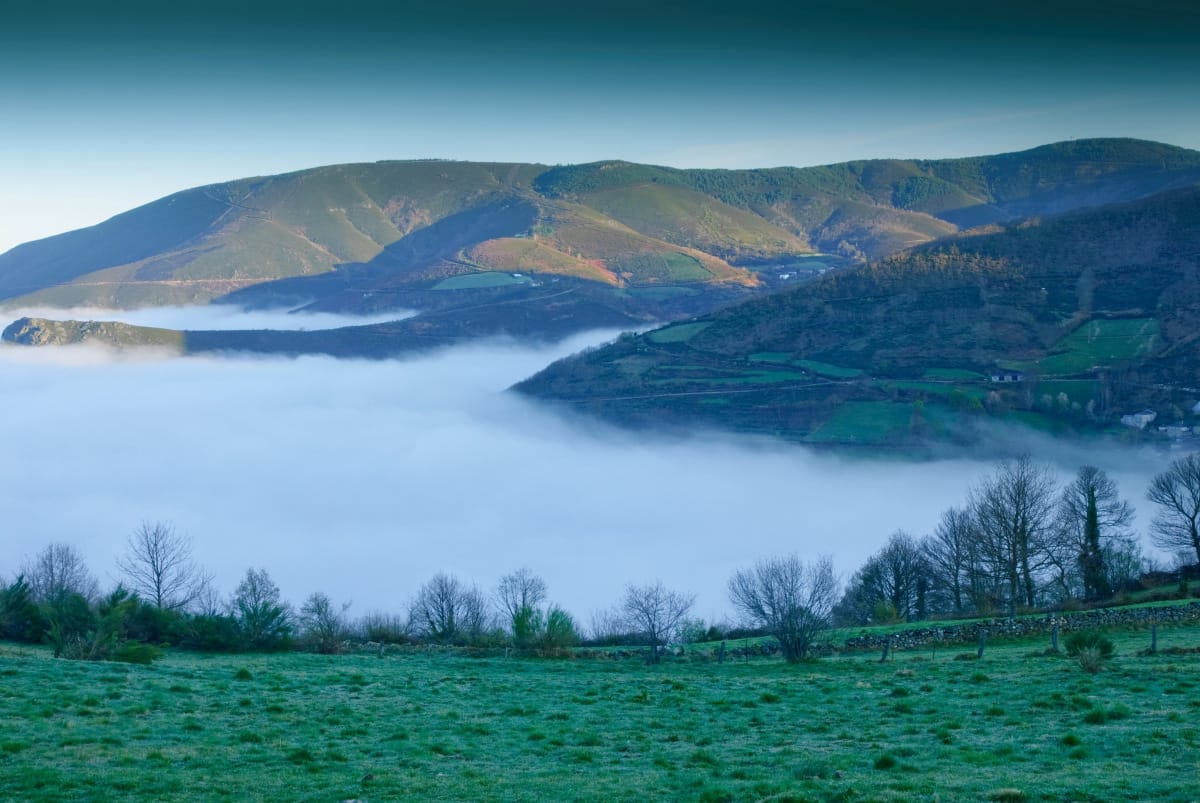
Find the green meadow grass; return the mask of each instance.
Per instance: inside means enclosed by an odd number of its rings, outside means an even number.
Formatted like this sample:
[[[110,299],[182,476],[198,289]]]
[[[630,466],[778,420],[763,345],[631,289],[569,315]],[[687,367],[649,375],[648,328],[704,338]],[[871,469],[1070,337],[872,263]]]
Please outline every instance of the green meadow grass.
[[[1130,359],[1149,352],[1159,333],[1158,321],[1153,318],[1096,320],[1085,323],[1057,344],[1055,348],[1056,353],[1048,356],[1037,363],[1044,375],[1068,375],[1086,371],[1097,365],[1107,364],[1117,360]]]
[[[951,368],[930,368],[925,371],[923,376],[928,379],[955,380],[981,381],[987,379],[984,375],[977,372],[965,369]]]
[[[660,344],[679,343],[684,343],[709,326],[710,322],[693,322],[673,325],[650,332],[647,336],[652,342]]]
[[[450,277],[442,280],[432,287],[433,290],[447,291],[453,290],[489,288],[523,284],[528,284],[531,280],[526,277],[516,277],[504,272],[487,271],[483,272],[464,274]]]
[[[774,659],[680,660],[651,667],[637,659],[549,661],[416,650],[387,656],[241,655],[208,657],[174,652],[150,667],[59,661],[41,648],[0,647],[0,789],[13,800],[549,800],[915,800],[1185,800],[1193,797],[1200,750],[1200,657],[1193,655],[1136,656],[1148,639],[1144,631],[1114,635],[1118,653],[1102,673],[1088,676],[1068,657],[1045,657],[1043,640],[990,645],[981,661],[965,648],[900,652],[883,665],[876,654],[855,654],[791,666]],[[1200,628],[1160,628],[1159,647],[1195,646]]]
[[[849,368],[812,360],[794,360],[793,364],[810,371],[821,376],[837,379],[860,377],[864,373],[861,369]]]
[[[809,436],[808,440],[813,442],[854,443],[880,443],[888,441],[899,433],[908,433],[914,407],[909,403],[863,401],[865,402],[848,402],[836,409],[830,418]]]

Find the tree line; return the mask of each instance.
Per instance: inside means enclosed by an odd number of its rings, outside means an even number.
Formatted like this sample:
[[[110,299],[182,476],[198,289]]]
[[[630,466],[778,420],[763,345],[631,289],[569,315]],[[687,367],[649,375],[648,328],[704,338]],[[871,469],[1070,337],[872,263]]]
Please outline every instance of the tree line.
[[[1070,481],[1060,486],[1051,467],[1026,456],[1002,463],[971,490],[964,505],[945,510],[932,534],[919,539],[899,530],[854,573],[834,611],[836,622],[847,624],[879,623],[942,616],[1007,614],[1072,601],[1101,601],[1130,588],[1152,567],[1131,528],[1135,511],[1110,476],[1096,466],[1082,465]],[[1149,528],[1152,544],[1176,556],[1178,565],[1200,564],[1200,456],[1193,454],[1178,459],[1151,480],[1145,497],[1157,507]]]
[[[350,621],[347,603],[338,604],[322,591],[311,594],[297,609],[287,602],[265,568],[249,568],[227,600],[216,593],[211,576],[193,559],[191,539],[163,522],[145,522],[132,533],[117,563],[122,581],[104,595],[78,552],[67,544],[52,544],[27,561],[13,581],[0,586],[0,638],[50,644],[60,657],[152,661],[158,644],[213,651],[305,649],[325,653],[339,652],[347,641],[501,646],[536,654],[557,655],[582,642],[645,645],[651,661],[673,640],[716,640],[739,634],[729,626],[710,626],[689,617],[695,597],[657,584],[627,586],[618,605],[594,615],[588,634],[568,611],[549,601],[546,581],[525,567],[503,576],[491,593],[442,572],[421,585],[402,614],[375,612]],[[1009,614],[1066,600],[1103,600],[1139,577],[1149,566],[1130,527],[1134,509],[1103,470],[1083,465],[1069,483],[1059,486],[1050,467],[1025,457],[1001,463],[971,490],[964,506],[946,509],[932,534],[919,539],[898,531],[850,577],[843,590],[828,555],[805,562],[796,554],[766,558],[733,573],[727,584],[728,599],[747,632],[774,636],[786,660],[799,661],[812,653],[822,632],[832,625],[886,623],[937,616]],[[1200,562],[1200,454],[1179,458],[1153,479],[1145,495],[1157,508],[1150,528],[1153,542],[1185,563]]]

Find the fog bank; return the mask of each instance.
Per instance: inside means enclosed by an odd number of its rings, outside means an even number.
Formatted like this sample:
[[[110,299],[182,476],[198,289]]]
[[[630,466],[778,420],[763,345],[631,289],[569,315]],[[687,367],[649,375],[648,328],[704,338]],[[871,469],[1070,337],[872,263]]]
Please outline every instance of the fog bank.
[[[215,305],[180,307],[151,307],[128,310],[117,310],[89,307],[58,308],[48,307],[0,308],[0,314],[7,319],[4,324],[23,316],[57,319],[117,321],[133,325],[195,331],[210,330],[254,330],[265,329],[288,330],[318,330],[377,323],[412,317],[416,312],[402,310],[370,315],[357,315],[284,309],[245,310],[233,305]]]
[[[992,469],[992,464],[964,459],[917,463],[859,461],[766,441],[711,434],[669,439],[632,434],[538,405],[503,390],[558,357],[614,335],[596,332],[547,348],[496,341],[396,361],[131,356],[83,346],[52,349],[0,348],[4,412],[0,419],[0,508],[4,530],[0,575],[11,577],[25,559],[55,540],[80,548],[104,586],[117,580],[115,559],[139,522],[165,520],[194,539],[196,555],[228,595],[248,567],[264,567],[293,603],[318,590],[353,604],[351,616],[377,609],[400,612],[415,589],[437,571],[452,572],[490,592],[501,575],[525,565],[548,580],[551,598],[587,622],[592,611],[616,603],[626,583],[662,582],[697,595],[696,615],[715,620],[729,613],[724,586],[731,573],[761,557],[795,551],[806,557],[828,552],[846,577],[897,528],[925,535],[947,506],[962,504],[969,489]],[[1093,462],[1113,474],[1146,522],[1145,484],[1170,457],[1151,453],[1098,453],[1079,448],[1054,453],[1066,479],[1080,462]]]

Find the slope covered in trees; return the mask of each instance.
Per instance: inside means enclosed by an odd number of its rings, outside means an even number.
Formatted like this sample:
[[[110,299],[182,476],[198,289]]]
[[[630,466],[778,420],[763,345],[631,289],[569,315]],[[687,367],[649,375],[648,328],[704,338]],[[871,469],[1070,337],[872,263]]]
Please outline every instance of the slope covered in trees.
[[[706,425],[772,433],[817,443],[910,443],[932,436],[972,439],[988,415],[1052,429],[1094,430],[1114,426],[1122,414],[1149,407],[1163,424],[1192,425],[1190,411],[1200,397],[1200,360],[1196,346],[1200,321],[1200,190],[1188,188],[1129,203],[1044,220],[1032,219],[993,233],[959,237],[852,269],[831,273],[797,291],[776,294],[642,335],[626,335],[616,344],[559,362],[518,386],[523,393],[555,399],[624,423]]]

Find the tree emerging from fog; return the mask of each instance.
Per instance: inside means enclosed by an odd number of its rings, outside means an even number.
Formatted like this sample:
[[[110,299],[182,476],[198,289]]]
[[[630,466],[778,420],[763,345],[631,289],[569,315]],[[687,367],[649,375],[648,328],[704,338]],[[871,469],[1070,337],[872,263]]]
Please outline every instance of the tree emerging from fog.
[[[1018,607],[1034,607],[1037,601],[1040,573],[1047,565],[1054,532],[1057,495],[1057,487],[1052,470],[1047,465],[1036,463],[1027,455],[1003,463],[971,493],[970,503],[976,524],[981,556],[1004,591],[1004,601],[1009,615],[1013,615]]]
[[[1192,454],[1175,461],[1163,472],[1153,477],[1146,497],[1160,508],[1152,521],[1151,532],[1154,543],[1165,550],[1186,554],[1190,560],[1193,556],[1200,564],[1200,455]]]
[[[176,531],[171,524],[163,522],[144,522],[129,537],[126,552],[117,563],[130,589],[159,609],[168,610],[180,610],[190,608],[203,597],[211,582],[211,577],[193,561],[191,538]]]
[[[622,608],[628,627],[646,639],[651,649],[651,661],[655,663],[659,661],[660,648],[664,646],[675,636],[679,626],[694,604],[694,596],[667,589],[661,582],[643,586],[628,585],[622,603]]]
[[[902,620],[907,621],[924,618],[928,611],[928,601],[931,582],[931,571],[926,553],[913,537],[898,530],[851,578],[840,608],[845,612],[839,615],[851,621],[889,622]]]
[[[829,627],[838,586],[830,556],[821,557],[811,564],[804,563],[795,555],[760,560],[753,568],[739,571],[729,580],[729,599],[741,615],[756,625],[767,629],[779,642],[784,658],[789,662],[796,662],[808,656],[817,636]]]
[[[481,636],[488,627],[488,604],[482,593],[473,586],[468,586],[452,575],[439,573],[422,585],[412,603],[410,611],[410,622],[414,632],[435,642],[444,643],[466,642]]]
[[[1116,483],[1104,471],[1094,466],[1086,465],[1079,468],[1075,478],[1063,488],[1059,501],[1058,548],[1059,577],[1071,577],[1073,567],[1078,578],[1079,591],[1084,599],[1094,600],[1109,597],[1114,589],[1113,571],[1120,555],[1129,550],[1134,535],[1128,530],[1135,514],[1132,506],[1121,498]],[[1063,582],[1063,592],[1068,595],[1075,591],[1068,582]]]

